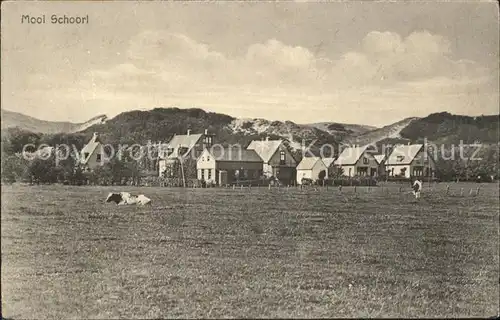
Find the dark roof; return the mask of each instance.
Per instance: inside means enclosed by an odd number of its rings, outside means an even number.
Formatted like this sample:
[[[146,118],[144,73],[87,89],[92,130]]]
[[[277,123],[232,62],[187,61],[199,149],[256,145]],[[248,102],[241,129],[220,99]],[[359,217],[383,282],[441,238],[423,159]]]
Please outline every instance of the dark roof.
[[[253,150],[247,150],[239,148],[214,148],[210,152],[216,161],[220,161],[243,162],[257,162],[264,163],[261,157]]]

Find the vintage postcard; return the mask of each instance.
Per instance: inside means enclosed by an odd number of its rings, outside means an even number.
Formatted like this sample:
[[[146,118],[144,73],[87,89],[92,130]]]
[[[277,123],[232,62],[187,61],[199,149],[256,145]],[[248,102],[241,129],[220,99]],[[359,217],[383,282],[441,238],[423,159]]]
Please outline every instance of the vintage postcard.
[[[499,7],[496,1],[386,1],[6,1],[1,3],[1,319],[334,318],[499,317]]]

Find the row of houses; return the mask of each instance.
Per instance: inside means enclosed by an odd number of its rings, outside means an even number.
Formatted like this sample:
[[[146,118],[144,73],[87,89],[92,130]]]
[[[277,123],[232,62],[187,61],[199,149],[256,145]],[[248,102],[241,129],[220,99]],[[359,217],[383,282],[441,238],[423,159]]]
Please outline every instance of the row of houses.
[[[158,152],[158,172],[161,177],[175,177],[177,173],[173,168],[181,161],[186,164],[185,159],[191,159],[191,165],[195,166],[196,178],[215,185],[224,185],[243,180],[257,180],[262,177],[275,178],[286,184],[302,183],[307,180],[318,180],[335,173],[339,175],[350,177],[358,176],[367,177],[389,176],[406,178],[434,176],[436,166],[432,158],[426,152],[423,144],[401,145],[396,145],[388,155],[378,155],[371,151],[368,146],[359,146],[344,148],[337,158],[304,157],[299,162],[286,146],[283,140],[272,140],[268,139],[251,141],[247,147],[223,147],[215,144],[215,135],[210,133],[206,130],[201,134],[192,134],[189,129],[185,135],[175,135],[167,144],[162,146]],[[95,163],[100,161],[97,134],[92,139],[82,150],[82,160],[86,165],[95,167]]]

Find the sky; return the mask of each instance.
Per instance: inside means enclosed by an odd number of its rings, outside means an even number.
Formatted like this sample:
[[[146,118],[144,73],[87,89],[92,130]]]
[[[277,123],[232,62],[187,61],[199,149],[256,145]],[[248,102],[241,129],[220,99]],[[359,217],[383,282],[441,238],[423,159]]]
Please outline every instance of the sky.
[[[308,123],[329,121],[381,126],[409,117],[421,117],[437,111],[468,115],[499,114],[499,24],[497,2],[382,2],[360,1],[326,2],[106,2],[2,2],[1,19],[1,105],[3,109],[24,113],[45,120],[82,122],[102,113],[112,117],[122,112],[160,107],[199,108],[243,118],[260,118]],[[52,14],[87,17],[90,23],[82,25],[59,25],[49,23]],[[46,23],[39,25],[20,23],[23,15],[46,16]]]

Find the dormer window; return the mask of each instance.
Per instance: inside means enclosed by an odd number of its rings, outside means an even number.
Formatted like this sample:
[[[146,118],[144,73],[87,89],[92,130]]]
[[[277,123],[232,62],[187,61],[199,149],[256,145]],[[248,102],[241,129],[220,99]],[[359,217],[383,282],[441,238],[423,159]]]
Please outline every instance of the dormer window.
[[[88,159],[89,155],[89,153],[85,152],[84,155],[84,159]]]
[[[404,160],[404,156],[397,156],[397,162],[402,162]]]
[[[364,157],[363,160],[363,164],[368,164],[369,162],[368,158]]]
[[[96,156],[96,160],[97,162],[101,162],[101,154],[97,154]]]

